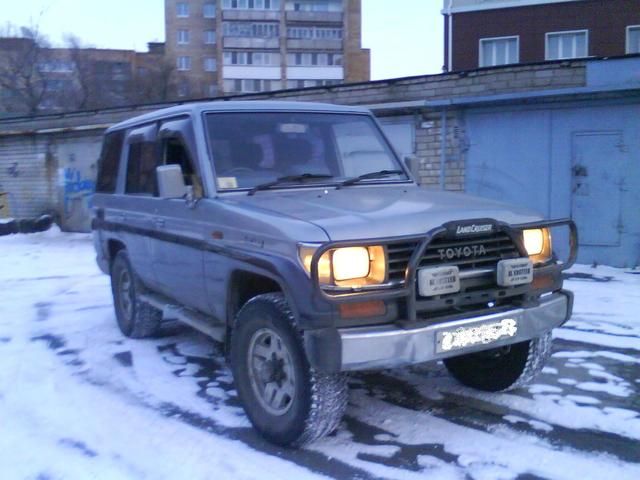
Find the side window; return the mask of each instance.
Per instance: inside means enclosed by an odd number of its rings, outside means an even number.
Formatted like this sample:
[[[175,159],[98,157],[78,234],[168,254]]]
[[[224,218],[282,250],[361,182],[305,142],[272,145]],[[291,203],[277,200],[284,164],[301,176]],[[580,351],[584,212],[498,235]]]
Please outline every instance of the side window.
[[[101,155],[99,160],[97,182],[96,187],[96,191],[100,193],[114,193],[116,188],[118,174],[118,170],[124,138],[125,131],[116,131],[106,135],[103,144]]]
[[[143,141],[129,144],[125,193],[139,195],[153,195],[157,192],[155,170],[158,164],[157,147],[155,142]]]
[[[163,140],[162,155],[162,163],[165,165],[175,164],[180,165],[183,173],[185,184],[193,187],[194,192],[194,196],[198,198],[203,197],[203,191],[202,182],[189,153],[189,152],[180,139],[175,137],[170,137]]]

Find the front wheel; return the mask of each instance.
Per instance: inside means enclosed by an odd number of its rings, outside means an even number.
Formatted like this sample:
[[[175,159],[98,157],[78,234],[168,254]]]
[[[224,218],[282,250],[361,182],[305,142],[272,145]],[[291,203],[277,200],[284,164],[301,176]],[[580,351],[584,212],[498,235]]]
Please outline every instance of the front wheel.
[[[285,446],[302,446],[330,433],[338,426],[347,405],[347,387],[344,375],[320,373],[311,368],[305,355],[300,332],[295,325],[294,318],[283,295],[276,293],[260,295],[249,301],[239,312],[231,339],[231,363],[235,382],[239,397],[250,420],[256,429],[271,442]]]
[[[526,385],[532,381],[542,370],[551,353],[552,336],[550,331],[540,337],[512,345],[446,359],[444,363],[449,372],[461,383],[467,386],[481,390],[493,392],[512,390]]]

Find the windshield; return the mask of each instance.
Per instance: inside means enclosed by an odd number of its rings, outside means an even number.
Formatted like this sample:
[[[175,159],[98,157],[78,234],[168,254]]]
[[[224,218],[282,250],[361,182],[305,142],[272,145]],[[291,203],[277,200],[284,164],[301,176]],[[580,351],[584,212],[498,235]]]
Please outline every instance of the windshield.
[[[218,190],[249,189],[284,177],[305,176],[305,181],[289,182],[281,186],[324,184],[334,183],[373,172],[384,170],[400,170],[400,165],[372,119],[365,115],[347,114],[275,112],[236,112],[230,113],[211,113],[206,115],[209,146],[217,177]],[[408,179],[404,173],[396,173],[382,178],[372,178],[361,183],[395,181]]]

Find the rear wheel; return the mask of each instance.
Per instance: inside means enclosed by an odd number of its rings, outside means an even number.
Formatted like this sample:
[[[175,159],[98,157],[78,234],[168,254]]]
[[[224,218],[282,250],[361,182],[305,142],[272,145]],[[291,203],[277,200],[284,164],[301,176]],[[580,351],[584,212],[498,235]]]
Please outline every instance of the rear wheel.
[[[120,250],[114,258],[111,269],[111,284],[117,323],[122,333],[128,337],[135,338],[142,338],[155,336],[159,333],[162,317],[161,311],[140,300],[139,295],[143,290],[143,286],[135,274],[125,250]]]
[[[512,390],[526,385],[532,381],[542,370],[551,353],[552,336],[550,331],[542,336],[531,340],[512,345],[446,359],[444,363],[449,372],[461,383],[467,386],[481,390],[494,392]]]
[[[231,340],[231,362],[238,395],[252,424],[269,441],[286,446],[302,446],[330,433],[338,426],[347,404],[347,387],[344,375],[320,373],[311,368],[305,355],[301,335],[294,322],[294,318],[282,294],[266,294],[252,298],[239,312]]]

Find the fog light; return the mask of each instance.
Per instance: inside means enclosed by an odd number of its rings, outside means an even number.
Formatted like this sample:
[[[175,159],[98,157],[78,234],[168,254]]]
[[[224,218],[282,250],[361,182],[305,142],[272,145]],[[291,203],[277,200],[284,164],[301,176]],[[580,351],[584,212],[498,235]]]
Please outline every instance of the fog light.
[[[531,229],[523,230],[523,240],[525,248],[529,256],[533,263],[543,263],[550,259],[552,255],[552,248],[551,235],[549,229],[545,228],[541,228],[537,229]]]

